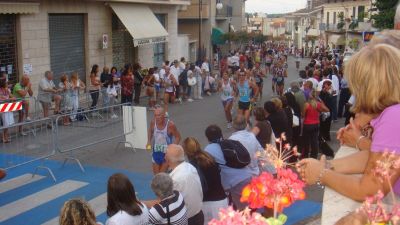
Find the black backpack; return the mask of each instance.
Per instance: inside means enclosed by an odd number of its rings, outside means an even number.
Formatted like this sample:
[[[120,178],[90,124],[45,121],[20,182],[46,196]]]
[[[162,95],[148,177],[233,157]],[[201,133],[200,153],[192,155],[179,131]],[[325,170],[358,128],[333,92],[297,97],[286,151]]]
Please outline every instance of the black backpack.
[[[188,84],[187,80],[188,76],[187,75],[188,71],[186,68],[179,76],[179,85],[186,86],[188,85],[187,82]]]
[[[248,151],[239,141],[227,139],[224,139],[219,142],[223,154],[225,159],[226,163],[225,165],[232,168],[239,168],[237,169],[243,168],[250,164],[251,160],[251,159],[250,155]]]

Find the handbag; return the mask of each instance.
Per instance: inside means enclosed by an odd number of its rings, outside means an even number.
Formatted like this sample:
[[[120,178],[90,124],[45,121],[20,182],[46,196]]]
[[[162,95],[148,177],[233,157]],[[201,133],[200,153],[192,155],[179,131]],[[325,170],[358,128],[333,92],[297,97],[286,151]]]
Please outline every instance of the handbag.
[[[188,83],[189,86],[193,86],[196,85],[197,82],[195,77],[190,77],[187,79]]]
[[[325,155],[329,157],[334,157],[334,152],[333,150],[326,141],[323,137],[320,137],[319,147],[321,152]]]
[[[293,121],[293,123],[292,127],[296,127],[300,125],[300,121],[299,117],[295,115],[293,109],[292,110],[293,119],[292,117]]]

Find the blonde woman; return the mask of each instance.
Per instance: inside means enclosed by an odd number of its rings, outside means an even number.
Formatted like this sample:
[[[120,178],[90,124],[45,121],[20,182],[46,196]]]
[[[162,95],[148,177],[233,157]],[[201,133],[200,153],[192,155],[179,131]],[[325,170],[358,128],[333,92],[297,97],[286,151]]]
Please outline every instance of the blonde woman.
[[[59,222],[60,225],[98,225],[98,223],[96,223],[96,218],[94,212],[91,208],[86,201],[79,199],[71,199],[64,203],[63,208],[62,206]]]
[[[366,150],[358,152],[347,157],[333,160],[327,163],[324,158],[319,161],[312,159],[306,159],[301,161],[298,165],[298,169],[303,178],[308,184],[321,183],[327,186],[345,196],[357,201],[363,201],[368,196],[375,195],[379,189],[385,194],[389,193],[390,185],[393,187],[397,198],[400,194],[400,170],[392,169],[388,171],[392,176],[389,182],[380,182],[378,178],[373,172],[377,161],[383,160],[385,151],[390,151],[395,153],[394,160],[398,160],[400,156],[400,140],[398,137],[398,127],[400,127],[400,120],[397,119],[400,113],[400,66],[398,63],[400,60],[400,50],[385,44],[376,45],[365,47],[352,57],[345,67],[345,74],[352,92],[356,99],[352,109],[357,114],[362,114],[370,118],[370,125],[373,129],[372,138],[370,139],[362,133],[361,126],[356,124],[352,121],[349,127],[352,131],[353,135],[356,139],[356,148]],[[370,149],[363,149],[367,142],[371,142]],[[362,174],[361,177],[351,175],[351,174]]]
[[[215,218],[218,218],[218,213],[220,208],[226,208],[228,205],[228,201],[224,190],[221,183],[220,171],[219,166],[212,157],[206,152],[202,150],[200,144],[194,137],[190,137],[185,139],[182,146],[187,157],[189,161],[197,170],[201,181],[203,193],[203,203],[202,210],[204,214],[204,224],[208,224],[208,222]]]
[[[79,93],[80,91],[85,89],[85,83],[79,79],[78,73],[76,72],[74,72],[71,76],[71,94],[72,111],[73,115],[70,116],[71,121],[76,121],[76,117],[79,107]]]

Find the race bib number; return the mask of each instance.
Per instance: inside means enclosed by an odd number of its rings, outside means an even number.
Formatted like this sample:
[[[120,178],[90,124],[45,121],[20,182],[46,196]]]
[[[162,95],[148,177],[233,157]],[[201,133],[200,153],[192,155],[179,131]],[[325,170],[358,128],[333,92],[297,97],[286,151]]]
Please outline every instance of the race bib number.
[[[167,145],[157,144],[155,144],[154,147],[153,151],[155,152],[159,152],[164,153],[166,152]]]
[[[240,90],[239,92],[239,96],[242,97],[244,97],[248,95],[247,91],[245,90]]]

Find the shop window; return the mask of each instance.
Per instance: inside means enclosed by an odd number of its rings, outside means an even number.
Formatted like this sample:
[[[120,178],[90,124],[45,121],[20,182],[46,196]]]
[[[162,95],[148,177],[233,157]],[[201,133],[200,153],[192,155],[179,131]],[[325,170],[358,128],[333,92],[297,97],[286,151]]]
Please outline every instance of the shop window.
[[[0,16],[0,73],[6,72],[7,76],[10,83],[14,83],[18,82],[17,48],[16,31],[16,15],[12,14],[8,15],[4,14]]]

